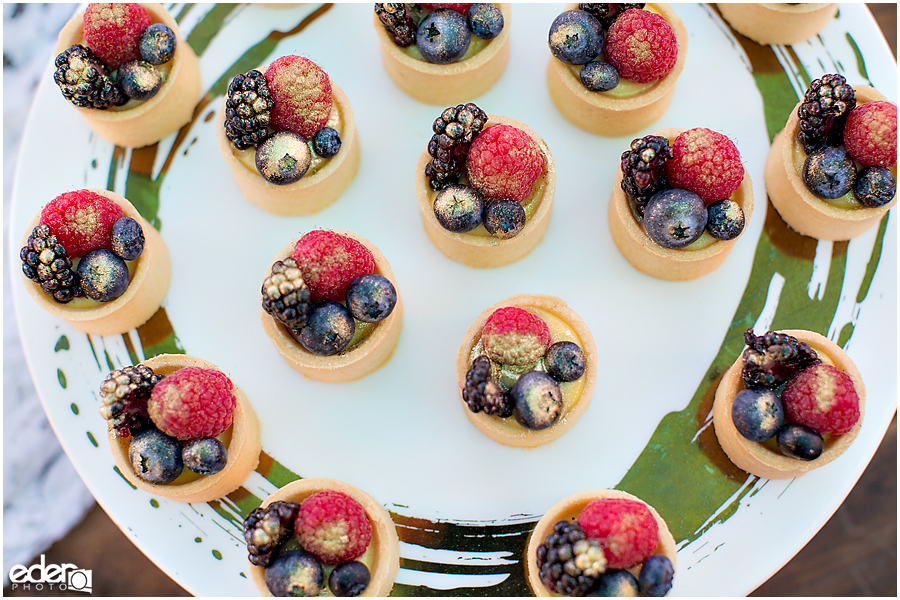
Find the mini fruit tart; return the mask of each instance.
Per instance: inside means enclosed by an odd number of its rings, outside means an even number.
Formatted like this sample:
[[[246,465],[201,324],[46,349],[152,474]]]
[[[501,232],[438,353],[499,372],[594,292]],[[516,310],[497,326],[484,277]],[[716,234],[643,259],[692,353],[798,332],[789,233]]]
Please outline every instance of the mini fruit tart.
[[[841,348],[820,334],[802,330],[786,330],[757,336],[749,329],[744,336],[747,347],[739,358],[725,373],[716,391],[713,409],[713,419],[716,435],[727,456],[739,468],[759,477],[774,479],[798,477],[835,459],[848,448],[857,435],[862,423],[865,400],[865,390],[859,370]]]
[[[457,354],[457,379],[465,412],[472,424],[493,440],[508,446],[531,448],[551,442],[573,427],[589,405],[597,377],[597,353],[593,336],[584,321],[561,299],[547,295],[520,294],[507,298],[483,311],[466,332]]]
[[[107,335],[123,333],[143,324],[155,314],[167,292],[171,275],[170,252],[159,234],[125,198],[112,192],[98,189],[83,189],[62,194],[49,203],[32,219],[22,240],[20,257],[26,289],[41,308],[72,325],[77,330],[92,334]]]
[[[293,216],[313,214],[332,204],[352,182],[359,169],[360,151],[353,111],[348,98],[320,67],[304,57],[289,55],[279,58],[267,67],[237,75],[230,83],[218,120],[217,139],[219,149],[232,171],[237,186],[246,199],[274,215]]]
[[[313,478],[299,480],[288,484],[267,498],[244,521],[244,537],[247,543],[251,579],[264,596],[388,596],[399,569],[399,540],[395,525],[386,509],[367,494],[352,486],[334,479]]]
[[[313,230],[282,248],[270,267],[261,289],[261,318],[264,330],[289,365],[307,377],[326,382],[351,381],[359,379],[377,370],[389,360],[396,346],[402,326],[403,308],[390,265],[382,253],[365,238],[348,232],[333,230]]]
[[[84,120],[95,133],[119,146],[140,147],[155,143],[176,131],[189,122],[200,95],[200,71],[197,56],[180,34],[177,23],[160,4],[92,3],[70,20],[59,33],[56,49],[54,80],[60,88],[64,97],[77,107]]]
[[[541,137],[526,125],[511,118],[486,114],[474,103],[446,108],[433,124],[434,135],[417,163],[415,184],[423,225],[433,244],[447,257],[472,267],[498,267],[518,261],[532,251],[541,241],[549,225],[556,184],[556,169],[549,149]]]
[[[725,135],[703,128],[689,130],[666,129],[632,141],[630,149],[623,154],[609,203],[608,218],[612,238],[622,255],[639,271],[660,279],[677,281],[694,279],[714,270],[724,261],[752,214],[753,196],[751,181],[742,164],[738,149]]]
[[[722,16],[735,31],[756,42],[763,45],[773,44],[788,45],[802,42],[814,36],[828,25],[838,12],[837,3],[718,3],[717,7]]]
[[[221,497],[237,489],[258,464],[261,447],[259,421],[244,392],[214,365],[204,360],[184,355],[162,354],[134,366],[127,366],[110,373],[100,386],[101,414],[107,421],[110,448],[119,471],[133,485],[150,493],[181,502],[207,502]]]
[[[813,82],[791,115],[784,129],[775,137],[766,162],[765,175],[767,192],[772,204],[787,224],[800,234],[818,239],[838,241],[851,239],[874,227],[896,202],[897,148],[897,108],[873,88],[866,86],[850,86],[842,75],[828,74]]]
[[[629,493],[615,490],[586,490],[567,497],[549,509],[536,525],[528,540],[525,564],[527,580],[534,594],[540,597],[563,596],[665,596],[672,586],[676,561],[675,541],[665,522],[654,508]]]
[[[687,54],[688,35],[683,23],[668,4],[572,4],[552,22],[548,39],[551,55],[547,70],[547,83],[551,98],[565,118],[578,127],[592,134],[613,137],[634,133],[648,126],[660,118],[670,103]]]
[[[509,33],[512,7],[509,3],[449,4],[397,4],[375,3],[374,26],[380,42],[384,67],[391,79],[407,95],[424,103],[442,105],[461,102],[480,96],[488,91],[499,79],[505,70],[510,54]]]

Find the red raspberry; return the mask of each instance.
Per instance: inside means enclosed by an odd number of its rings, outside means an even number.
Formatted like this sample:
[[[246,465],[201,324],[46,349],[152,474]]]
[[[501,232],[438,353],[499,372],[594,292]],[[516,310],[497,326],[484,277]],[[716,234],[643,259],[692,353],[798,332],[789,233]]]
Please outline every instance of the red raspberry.
[[[897,164],[897,106],[885,100],[860,104],[849,113],[844,129],[844,146],[853,159],[865,166],[880,165],[888,168]]]
[[[673,143],[673,158],[665,163],[670,185],[674,188],[686,189],[699,195],[708,205],[719,200],[729,198],[741,185],[744,175],[744,171],[739,151],[730,139],[721,134],[705,128],[696,128],[681,133]]]
[[[587,537],[599,539],[608,562],[608,569],[625,569],[642,563],[655,552],[659,541],[658,524],[647,506],[640,502],[623,498],[605,498],[593,500],[584,508],[577,518]]]
[[[292,256],[297,262],[303,279],[310,291],[311,300],[315,302],[326,300],[343,301],[350,284],[359,276],[375,273],[376,268],[374,256],[365,246],[355,240],[332,231],[322,230],[314,230],[304,235],[296,244]]]
[[[41,212],[40,223],[48,225],[71,258],[80,257],[93,250],[105,248],[109,250],[111,243],[111,232],[114,222],[125,215],[119,205],[106,197],[89,190],[79,190],[62,194],[46,205]]]
[[[487,320],[483,328],[481,337],[484,350],[491,359],[502,364],[520,367],[532,366],[545,354],[551,343],[551,336],[547,324],[539,317],[519,307],[503,307],[494,311]]]
[[[302,548],[326,564],[333,565],[356,559],[365,552],[372,538],[372,526],[364,509],[356,500],[344,493],[330,490],[316,493],[308,497],[301,503],[295,522],[295,535]]]
[[[225,431],[232,423],[236,402],[231,380],[224,374],[216,370],[193,367],[185,367],[166,377],[154,387],[148,405],[148,412],[152,421],[163,433],[181,440],[188,440],[200,437],[215,437]]]
[[[83,18],[83,35],[87,45],[103,62],[111,70],[116,70],[123,63],[141,59],[139,44],[141,32],[153,22],[151,16],[147,10],[138,4],[132,3],[93,3],[88,5]]]
[[[288,55],[275,60],[267,69],[265,75],[274,106],[271,112],[271,121],[274,129],[294,131],[308,141],[327,123],[332,109],[333,99],[330,78],[320,67],[308,59],[300,56]]]
[[[426,3],[421,5],[424,9],[432,11],[440,8],[444,8],[456,11],[466,17],[469,9],[474,5],[471,3]]]
[[[821,434],[844,434],[851,430],[860,418],[859,399],[851,378],[845,373],[833,366],[824,364],[817,364],[803,370],[787,382],[782,393],[782,401],[787,417],[792,421],[812,428]]]
[[[605,46],[608,62],[618,70],[620,77],[639,83],[650,83],[665,77],[675,66],[678,55],[677,40],[670,24],[660,15],[642,9],[629,9],[620,15],[609,28]]]
[[[499,198],[510,198],[521,202],[527,198],[531,192],[532,186],[541,174],[543,167],[543,157],[537,144],[528,134],[518,128],[502,124],[496,124],[486,128],[474,139],[470,147],[467,160],[467,168],[470,184],[484,196],[494,199]]]

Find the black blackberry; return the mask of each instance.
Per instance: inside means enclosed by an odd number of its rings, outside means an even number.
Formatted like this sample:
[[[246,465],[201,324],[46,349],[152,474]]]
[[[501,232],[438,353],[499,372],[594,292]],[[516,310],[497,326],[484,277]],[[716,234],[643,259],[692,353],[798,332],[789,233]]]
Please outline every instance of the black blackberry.
[[[426,167],[425,173],[433,190],[439,191],[447,186],[458,182],[456,176],[465,166],[465,161],[471,142],[482,130],[487,120],[487,114],[473,103],[467,103],[445,109],[439,118],[434,121],[433,126],[434,134],[428,144],[428,152],[432,159]]]
[[[272,267],[270,275],[264,280],[261,290],[263,309],[277,321],[294,330],[298,330],[306,324],[310,303],[310,293],[295,260],[289,257],[275,263]]]
[[[578,9],[587,12],[599,20],[604,28],[608,28],[616,19],[623,12],[631,8],[635,8],[642,9],[646,3],[579,3]]]
[[[268,135],[268,127],[271,121],[271,111],[274,105],[264,74],[257,70],[252,70],[245,74],[239,74],[234,77],[229,85],[226,97],[225,120],[225,128],[226,136],[237,149],[244,149],[255,146],[265,140]]]
[[[394,42],[397,46],[405,48],[414,44],[416,36],[417,26],[415,21],[407,4],[399,3],[374,3],[374,9],[376,14],[384,27],[393,37]]]
[[[74,45],[58,55],[55,60],[54,80],[60,88],[64,97],[77,107],[85,108],[104,109],[125,104],[129,99],[109,76],[109,71],[99,58],[86,47],[79,45]]]
[[[553,530],[538,548],[536,554],[540,579],[549,591],[568,596],[584,596],[591,588],[606,569],[607,562],[599,540],[587,539],[580,525],[575,521],[561,520],[555,524]]]
[[[464,400],[471,411],[475,413],[482,411],[488,415],[495,415],[506,418],[512,415],[513,409],[507,393],[491,376],[491,363],[487,356],[481,355],[475,359],[466,376],[466,382],[462,394]]]
[[[249,560],[252,564],[263,567],[268,567],[274,552],[281,543],[292,536],[294,528],[294,524],[300,505],[294,502],[276,501],[264,508],[260,507],[253,510],[245,519],[243,525],[243,532],[247,547]]]
[[[806,344],[789,335],[771,331],[761,336],[755,336],[751,328],[744,333],[744,340],[748,347],[743,352],[742,380],[747,388],[761,388],[774,389],[787,381],[796,373],[808,367],[821,362],[815,351]]]
[[[808,154],[824,145],[841,145],[844,126],[847,116],[856,105],[855,93],[844,77],[838,74],[827,74],[811,83],[798,109],[799,129],[798,137]]]
[[[26,277],[38,283],[44,291],[52,297],[57,303],[68,303],[74,298],[83,296],[79,275],[72,269],[72,263],[65,249],[58,241],[55,235],[51,235],[50,226],[43,224],[35,227],[26,244],[20,251],[20,258],[22,262],[22,270]]]
[[[147,366],[141,364],[134,366],[126,366],[110,373],[100,386],[100,394],[101,398],[100,413],[109,423],[110,427],[116,431],[117,436],[123,438],[131,436],[149,427],[151,422],[147,410],[147,402],[155,385],[163,378]]]
[[[643,207],[653,195],[669,187],[665,163],[673,157],[673,150],[666,138],[659,136],[650,135],[633,140],[628,151],[624,152],[621,157],[622,183],[622,189],[638,203],[638,208],[641,215]]]

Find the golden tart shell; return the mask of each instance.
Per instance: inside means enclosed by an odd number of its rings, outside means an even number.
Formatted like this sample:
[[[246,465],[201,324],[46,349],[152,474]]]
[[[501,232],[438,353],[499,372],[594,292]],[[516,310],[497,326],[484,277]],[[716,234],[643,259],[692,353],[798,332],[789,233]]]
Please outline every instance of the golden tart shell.
[[[360,164],[360,147],[351,104],[344,92],[332,81],[333,100],[340,112],[342,121],[341,140],[341,150],[314,173],[288,185],[276,185],[263,178],[256,169],[251,170],[234,155],[234,148],[225,134],[225,100],[218,115],[216,133],[219,150],[232,171],[236,185],[246,199],[272,214],[282,216],[300,216],[313,214],[320,211],[335,202],[355,178]],[[260,67],[261,72],[265,72],[265,67]]]
[[[128,110],[110,109],[103,110],[74,107],[92,130],[102,137],[120,146],[137,148],[155,143],[179,129],[190,121],[200,96],[201,75],[197,56],[182,36],[175,20],[161,5],[153,3],[140,3],[150,13],[153,23],[163,23],[175,33],[177,45],[167,80],[153,97]],[[76,43],[86,46],[83,35],[83,10],[69,20],[60,32],[54,54],[56,56]]]
[[[770,201],[784,221],[793,229],[803,235],[823,240],[842,241],[856,237],[876,225],[888,210],[896,204],[896,197],[886,205],[875,208],[860,207],[852,209],[838,207],[816,196],[806,187],[802,175],[802,166],[795,163],[795,150],[806,156],[797,138],[799,130],[798,104],[793,110],[784,129],[776,135],[766,161],[765,172],[766,188]],[[887,99],[870,86],[852,86],[856,94],[857,105]],[[896,165],[890,168],[896,179]]]
[[[593,500],[610,498],[630,500],[640,502],[646,506],[657,522],[659,533],[659,542],[653,554],[662,554],[669,558],[674,569],[677,561],[675,541],[666,523],[654,508],[642,500],[626,492],[615,490],[604,490],[587,490],[568,496],[550,508],[538,522],[529,537],[526,553],[526,578],[534,595],[541,597],[551,597],[560,595],[550,592],[542,583],[537,566],[537,549],[559,520],[575,518]],[[627,570],[637,577],[640,572],[640,565]]]
[[[838,7],[837,3],[810,3],[790,4],[768,3],[718,3],[717,6],[722,16],[735,31],[762,45],[773,44],[789,45],[804,41],[814,36],[828,25],[837,13]]]
[[[550,55],[546,76],[549,93],[558,110],[571,123],[592,134],[609,137],[617,137],[638,132],[658,120],[667,109],[672,98],[677,80],[685,64],[688,42],[687,30],[681,20],[668,4],[658,3],[651,5],[669,22],[675,34],[678,48],[678,57],[672,70],[650,88],[632,97],[616,98],[600,92],[592,92],[583,86],[578,76],[573,73],[569,65]],[[577,9],[577,4],[566,5],[565,10]]]
[[[380,43],[384,68],[397,87],[407,95],[423,103],[447,106],[467,102],[484,94],[497,82],[505,70],[510,54],[511,3],[499,3],[499,7],[504,17],[504,27],[498,36],[489,42],[483,49],[466,60],[446,65],[436,64],[414,58],[405,53],[403,49],[397,46],[376,15],[374,15],[374,27]]]
[[[60,304],[43,291],[37,283],[21,275],[27,291],[41,308],[53,315],[68,322],[73,328],[86,333],[100,335],[120,334],[144,324],[156,313],[167,292],[171,277],[171,263],[168,249],[157,230],[145,220],[130,202],[116,193],[100,189],[88,189],[109,199],[121,207],[125,216],[133,218],[141,225],[145,239],[144,250],[131,269],[130,281],[126,290],[120,297],[108,302],[98,303],[91,307],[73,307],[69,304]],[[24,247],[30,234],[40,221],[40,211],[29,223],[19,247]]]
[[[442,227],[434,215],[432,191],[424,170],[431,158],[426,149],[422,153],[416,167],[415,186],[423,225],[430,240],[446,257],[471,267],[489,268],[507,265],[524,258],[539,244],[549,226],[556,185],[556,167],[546,142],[532,129],[520,121],[503,116],[489,115],[486,127],[496,124],[510,125],[527,133],[540,148],[544,161],[542,173],[535,185],[543,179],[544,188],[537,208],[518,235],[505,241],[494,237],[451,232]]]
[[[397,292],[397,301],[391,314],[373,328],[368,337],[351,350],[328,356],[319,356],[307,351],[290,334],[285,327],[260,308],[260,316],[264,330],[288,364],[306,377],[325,382],[342,382],[358,380],[382,367],[392,357],[402,329],[403,307],[399,287],[387,259],[374,244],[361,236],[341,230],[330,230],[359,242],[371,251],[375,259],[376,272],[390,280]],[[271,272],[271,267],[275,262],[291,257],[298,238],[282,248],[269,266],[264,278]]]
[[[111,428],[108,433],[110,449],[119,471],[134,486],[150,493],[176,501],[189,503],[206,502],[222,497],[239,488],[249,475],[258,465],[261,448],[260,424],[256,414],[243,391],[235,385],[233,391],[237,401],[233,417],[231,439],[227,447],[228,456],[225,468],[216,474],[201,476],[194,480],[183,484],[156,484],[145,482],[134,474],[129,457],[129,447],[132,438],[118,438]],[[192,367],[219,370],[213,363],[191,356],[176,354],[161,354],[142,362],[157,374],[169,375],[183,368]]]
[[[374,562],[370,570],[371,578],[368,586],[361,595],[367,597],[385,597],[389,595],[399,569],[399,540],[396,528],[387,510],[370,496],[357,488],[338,480],[323,478],[310,478],[297,480],[286,485],[271,495],[262,502],[261,507],[265,507],[276,501],[286,501],[300,503],[309,496],[322,491],[335,491],[343,493],[353,498],[363,507],[372,525],[372,538],[370,544],[375,545]],[[265,568],[248,563],[251,579],[263,596],[272,596],[265,583]]]
[[[622,255],[639,271],[659,279],[677,281],[696,279],[718,268],[728,255],[739,237],[729,241],[717,240],[702,248],[695,250],[689,248],[675,249],[664,248],[651,240],[633,214],[627,196],[621,186],[623,174],[620,166],[616,175],[608,208],[609,228],[614,242]],[[745,216],[745,224],[749,223],[754,207],[752,184],[746,169],[742,183],[731,199],[741,206]],[[684,129],[666,128],[651,134],[665,137],[672,142]]]
[[[518,294],[505,299],[487,308],[475,319],[466,332],[458,351],[456,368],[461,407],[472,424],[491,439],[510,447],[533,448],[553,441],[572,428],[589,406],[597,378],[598,366],[597,350],[591,331],[581,317],[559,298],[550,295]],[[582,390],[574,406],[564,406],[564,413],[554,425],[544,430],[530,430],[515,423],[513,416],[505,419],[486,415],[482,412],[473,413],[462,399],[462,391],[465,387],[466,375],[471,365],[471,352],[480,339],[484,325],[495,310],[513,306],[525,309],[533,308],[548,312],[565,323],[584,353],[586,366]]]
[[[822,357],[826,357],[832,364],[851,378],[859,398],[860,417],[855,426],[846,434],[829,436],[825,441],[825,448],[821,456],[812,461],[805,461],[784,455],[763,443],[747,440],[735,428],[731,415],[733,402],[738,392],[745,389],[742,378],[742,354],[725,373],[716,390],[713,408],[713,424],[718,441],[728,457],[737,467],[756,476],[771,479],[799,477],[834,460],[848,448],[859,432],[864,415],[865,399],[865,390],[861,375],[849,356],[837,345],[818,333],[802,330],[785,330],[781,332],[790,335],[807,344]]]

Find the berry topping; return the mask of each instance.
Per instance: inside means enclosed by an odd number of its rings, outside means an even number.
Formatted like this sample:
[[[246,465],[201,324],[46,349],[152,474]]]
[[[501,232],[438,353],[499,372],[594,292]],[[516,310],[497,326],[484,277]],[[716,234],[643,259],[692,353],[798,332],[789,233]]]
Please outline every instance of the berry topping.
[[[807,461],[814,460],[820,456],[824,449],[824,441],[821,435],[812,428],[794,423],[784,425],[778,432],[776,439],[779,450],[787,456]]]
[[[663,597],[669,592],[672,586],[674,575],[674,567],[670,559],[666,556],[662,554],[653,554],[643,564],[639,575],[638,582],[641,595],[651,597]]]
[[[349,345],[355,334],[355,322],[349,310],[340,303],[332,301],[327,301],[311,306],[307,316],[307,323],[298,331],[293,332],[296,338],[307,351],[320,356],[328,356],[339,353]]]
[[[318,156],[324,158],[330,158],[334,156],[339,152],[342,143],[340,135],[334,128],[324,127],[317,132],[312,141],[313,145],[313,149]]]
[[[606,62],[596,61],[592,61],[582,66],[579,75],[580,80],[583,86],[588,90],[602,92],[609,91],[618,86],[619,80],[619,74],[615,67]]]
[[[599,576],[595,585],[589,592],[590,596],[607,597],[636,597],[640,596],[639,582],[629,571],[621,569],[610,569]]]
[[[505,240],[514,237],[522,231],[526,222],[526,213],[520,202],[510,199],[500,199],[489,202],[484,211],[483,223],[487,231],[494,237]]]
[[[155,429],[147,429],[134,436],[129,446],[129,458],[134,474],[143,481],[153,484],[165,484],[170,483],[179,477],[183,470],[182,450],[179,441]]]
[[[138,100],[146,100],[156,95],[163,83],[163,76],[156,66],[141,60],[127,62],[120,66],[117,72],[117,82],[128,97]]]
[[[656,549],[659,541],[658,524],[647,506],[641,502],[625,498],[602,498],[591,501],[576,518],[588,538],[597,538],[603,547],[610,568],[619,569],[626,569],[644,562]]]
[[[474,4],[472,3],[424,3],[420,6],[426,10],[447,9],[455,11],[465,16]]]
[[[255,162],[257,170],[267,181],[276,185],[288,185],[299,181],[306,173],[310,166],[312,158],[309,146],[303,137],[291,131],[278,131],[267,138],[256,147]]]
[[[427,151],[433,160],[426,165],[425,174],[432,189],[438,191],[456,182],[456,177],[465,167],[466,158],[471,142],[482,130],[487,120],[487,116],[476,104],[468,103],[446,108],[432,126],[434,134],[428,144]]]
[[[80,45],[74,45],[58,55],[55,60],[54,82],[59,86],[64,97],[74,105],[81,108],[104,109],[125,104],[129,99],[112,80],[106,67],[99,58],[88,49]]]
[[[121,369],[112,371],[100,385],[100,393],[101,399],[100,412],[104,419],[109,420],[109,426],[114,429],[118,437],[125,438],[131,436],[144,429],[151,423],[147,410],[147,404],[153,388],[164,376],[155,374],[148,366],[139,364],[135,366],[126,366]]]
[[[135,3],[93,3],[88,5],[83,18],[83,33],[86,44],[104,63],[109,68],[114,70],[127,61],[140,60],[140,38],[144,29],[151,25],[152,17],[146,9]]]
[[[870,166],[863,169],[858,173],[856,185],[854,189],[854,197],[861,205],[872,208],[883,206],[892,201],[896,194],[896,181],[892,173],[887,167],[877,166]]]
[[[89,190],[79,190],[64,193],[53,200],[44,207],[41,213],[40,223],[49,225],[51,233],[56,236],[58,241],[66,250],[71,258],[81,257],[93,250],[110,247],[111,233],[114,223],[124,215],[120,206],[106,197]]]
[[[545,362],[546,372],[557,381],[564,382],[575,381],[583,375],[586,365],[583,350],[576,344],[569,341],[561,341],[550,346],[545,356]]]
[[[844,196],[853,189],[856,183],[857,173],[855,163],[846,151],[840,147],[825,146],[808,154],[803,165],[802,174],[805,185],[813,194],[824,199],[835,199]]]
[[[482,223],[484,203],[480,194],[472,187],[454,184],[446,187],[439,192],[435,198],[433,205],[433,211],[436,219],[443,228],[449,231],[457,233],[464,233],[475,229]]]
[[[473,413],[483,411],[487,415],[495,415],[505,418],[511,416],[513,411],[509,397],[501,385],[496,382],[492,375],[492,367],[489,359],[484,354],[476,357],[466,375],[466,380],[462,395],[464,401]]]
[[[697,194],[708,204],[731,196],[740,186],[744,177],[744,170],[739,151],[729,138],[717,132],[704,128],[696,128],[680,133],[673,143],[673,157],[666,165],[669,181],[672,187],[687,189]]]
[[[129,282],[129,272],[125,261],[109,250],[100,249],[91,251],[82,258],[76,268],[83,294],[92,300],[99,302],[108,302],[120,297],[127,289]]]
[[[279,545],[293,534],[294,523],[299,509],[299,504],[294,502],[276,501],[264,508],[260,507],[253,510],[246,518],[243,523],[243,535],[247,544],[248,558],[251,563],[265,568],[270,562],[273,554]]]
[[[77,273],[72,268],[72,263],[65,249],[51,233],[49,225],[39,225],[34,228],[25,245],[20,251],[20,257],[22,264],[22,271],[25,276],[39,284],[44,292],[48,294],[58,303],[67,303],[76,297],[84,296]]]
[[[503,307],[495,310],[488,318],[482,330],[481,340],[485,351],[490,359],[503,365],[525,368],[535,364],[546,352],[552,342],[548,325],[539,317],[519,307]]]
[[[745,215],[739,203],[727,198],[710,204],[707,208],[707,225],[706,230],[716,239],[725,241],[735,239],[742,233],[745,225]]]
[[[137,221],[130,217],[123,217],[114,222],[111,232],[111,237],[110,248],[115,255],[127,261],[136,260],[143,252],[145,240],[141,226]]]
[[[301,550],[291,550],[277,555],[265,570],[266,587],[272,595],[278,597],[316,597],[322,592],[324,585],[324,569],[317,559],[309,553]]]
[[[675,66],[678,55],[678,48],[675,34],[668,22],[660,15],[645,10],[631,9],[619,15],[609,29],[606,42],[607,61],[618,70],[620,77],[639,83],[650,83],[665,77]]]
[[[843,137],[844,146],[853,159],[865,166],[879,165],[885,167],[897,165],[897,106],[884,100],[862,104],[850,111],[846,121]]]
[[[245,74],[238,74],[232,79],[227,90],[225,106],[225,135],[237,149],[245,149],[259,144],[269,135],[268,128],[271,122],[271,114],[274,104],[265,76],[259,70],[252,70]]]
[[[489,3],[478,3],[471,6],[466,13],[468,26],[472,33],[478,37],[487,40],[495,39],[501,32],[504,26],[504,18],[502,12],[496,5]]]
[[[276,320],[290,329],[298,329],[306,325],[310,294],[295,260],[291,258],[286,258],[282,261],[276,261],[273,265],[270,275],[263,281],[261,292],[263,309]]]
[[[661,247],[672,249],[678,249],[686,247],[698,239],[703,233],[707,225],[708,213],[703,200],[696,194],[687,190],[675,188],[659,192],[652,197],[644,209],[642,225],[649,238]]]
[[[232,423],[236,402],[231,380],[224,374],[216,370],[193,367],[188,367],[179,370],[165,378],[154,387],[148,405],[148,412],[155,425],[164,433],[182,440],[188,440],[199,437],[214,437],[225,431]]]
[[[544,162],[540,148],[527,133],[511,125],[497,124],[488,127],[475,138],[470,147],[466,163],[470,184],[488,199],[509,198],[522,202],[530,195],[533,185],[542,173]]]
[[[374,323],[382,321],[392,313],[397,301],[396,289],[387,277],[377,274],[367,274],[356,278],[349,286],[346,297],[346,305],[352,316],[357,320],[368,323]]]
[[[509,395],[514,411],[514,416],[517,422],[524,427],[531,430],[540,430],[549,428],[558,421],[562,414],[563,406],[563,397],[558,383],[548,375],[540,371],[530,371],[519,378],[510,390]]]
[[[372,527],[364,508],[353,498],[341,492],[328,490],[316,493],[306,498],[301,504],[295,522],[295,535],[302,547],[326,564],[333,565],[356,559],[365,552],[372,538]]]
[[[642,9],[646,3],[578,3],[578,9],[589,13],[600,21],[603,26],[607,28],[613,23],[620,14],[631,8],[635,8]]]
[[[813,81],[804,96],[804,100],[798,107],[798,138],[807,153],[823,146],[827,141],[832,145],[839,145],[842,139],[844,123],[856,104],[855,92],[842,75],[828,74]]]
[[[549,591],[568,596],[585,596],[608,566],[603,551],[597,540],[587,539],[585,533],[577,522],[562,520],[554,525],[553,530],[537,548],[536,556],[540,579]]]
[[[657,193],[669,188],[668,174],[666,168],[666,162],[673,157],[673,150],[666,137],[649,135],[644,137],[633,140],[628,151],[624,152],[621,157],[621,169],[623,174],[622,185],[623,191],[637,201],[642,215],[644,205]]]
[[[194,439],[184,444],[182,451],[182,456],[185,467],[194,472],[201,475],[209,475],[217,473],[224,469],[227,463],[227,450],[224,444],[216,438],[210,437],[203,437]]]
[[[332,231],[322,230],[314,230],[306,234],[298,240],[292,254],[304,280],[309,288],[312,301],[328,300],[339,301],[343,300],[352,281],[362,275],[374,273],[376,269],[375,260],[371,251],[358,241]]]
[[[177,45],[177,40],[173,31],[167,25],[160,23],[156,23],[143,30],[139,39],[139,49],[141,57],[143,60],[153,65],[160,65],[165,63],[173,58]]]
[[[416,36],[416,44],[423,57],[427,62],[437,64],[449,64],[458,61],[467,51],[471,41],[471,36],[465,16],[453,10],[440,8],[426,15],[419,24]]]
[[[782,400],[786,414],[791,421],[813,428],[821,434],[844,434],[851,430],[860,418],[859,398],[850,376],[831,365],[819,364],[806,368],[788,381],[782,393]]]
[[[265,75],[274,105],[271,112],[271,122],[276,129],[293,131],[308,140],[328,122],[333,102],[331,83],[327,74],[317,65],[304,57],[289,55],[275,60],[267,69]]]
[[[567,10],[556,17],[549,30],[548,43],[553,56],[564,63],[578,65],[588,63],[598,56],[603,47],[605,34],[600,22],[589,13],[581,10]]]
[[[784,422],[784,412],[781,401],[774,391],[763,388],[759,389],[744,389],[738,392],[733,402],[732,409],[732,420],[739,433],[745,438],[751,441],[758,442],[767,440],[775,435]]]
[[[375,12],[384,28],[393,36],[393,40],[396,45],[404,48],[415,44],[416,24],[406,4],[402,3],[375,3],[374,8]]]
[[[365,590],[370,582],[371,576],[369,569],[366,565],[358,561],[349,561],[338,565],[333,569],[328,579],[328,587],[332,594],[337,597],[355,597],[361,595]]]
[[[742,355],[743,362],[742,377],[744,385],[748,388],[762,388],[775,389],[784,383],[796,373],[807,367],[820,362],[815,351],[806,344],[787,334],[769,331],[762,336],[755,336],[751,328],[744,333],[744,340],[747,346]]]

